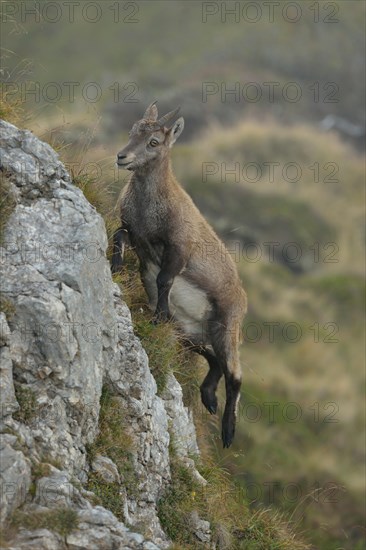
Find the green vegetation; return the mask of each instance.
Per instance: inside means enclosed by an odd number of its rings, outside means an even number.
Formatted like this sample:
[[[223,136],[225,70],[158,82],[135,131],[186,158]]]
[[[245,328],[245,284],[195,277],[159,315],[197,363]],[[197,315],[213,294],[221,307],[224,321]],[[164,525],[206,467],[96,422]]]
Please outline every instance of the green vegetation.
[[[108,235],[111,236],[118,226],[118,221],[117,216],[113,215],[115,207],[112,203],[114,199],[112,192],[104,187],[101,190],[101,183],[95,175],[86,173],[85,168],[81,164],[80,172],[76,173],[71,172],[74,184],[80,188],[89,202],[95,207],[97,211],[104,214],[104,219]]]
[[[25,424],[30,424],[33,418],[36,416],[38,408],[37,401],[36,397],[34,393],[30,388],[17,384],[14,386],[16,398],[20,407],[18,411],[13,415],[14,419]]]
[[[18,509],[14,514],[11,521],[10,528],[14,528],[23,527],[30,530],[41,529],[48,529],[57,532],[63,537],[65,537],[78,527],[78,516],[76,511],[70,508],[56,508],[49,511],[38,511],[26,512]]]
[[[16,125],[21,124],[22,120],[24,117],[24,103],[20,95],[14,96],[7,87],[5,83],[0,83],[0,118],[9,122]]]
[[[9,521],[2,529],[0,535],[0,543],[2,547],[9,548],[9,542],[20,528],[32,530],[45,529],[58,533],[64,540],[73,530],[77,529],[79,521],[77,512],[73,509],[68,507],[61,507],[43,511],[17,509],[13,514]]]
[[[134,471],[132,442],[125,429],[125,413],[118,397],[112,395],[108,388],[104,387],[102,393],[100,404],[99,427],[99,434],[94,442],[88,448],[88,454],[90,464],[98,454],[109,457],[116,465],[123,484],[129,494],[134,494],[138,484],[138,480]],[[87,488],[96,494],[103,506],[109,509],[119,518],[123,521],[123,517],[122,500],[120,492],[120,488],[118,484],[109,483],[104,480],[95,472],[90,472]]]
[[[16,202],[11,190],[8,177],[5,173],[1,172],[0,175],[0,244],[3,244],[4,240],[4,233],[7,222],[16,205]]]
[[[341,322],[344,319],[356,323],[358,318],[362,323],[364,313],[365,297],[365,290],[364,279],[361,275],[351,274],[345,274],[334,274],[322,277],[309,281],[309,286],[319,295],[324,298],[329,307],[334,311],[334,318]]]
[[[193,534],[190,525],[190,515],[196,512],[201,519],[209,520],[212,531],[212,538],[219,548],[238,550],[242,549],[263,550],[271,549],[276,550],[304,550],[309,547],[294,534],[290,525],[284,518],[268,509],[259,510],[253,513],[249,509],[248,502],[240,486],[233,481],[228,474],[211,459],[205,457],[204,463],[198,465],[201,473],[207,481],[207,485],[202,486],[193,478],[191,473],[173,454],[171,461],[172,482],[168,490],[159,503],[158,510],[160,520],[164,529],[175,544],[174,549],[193,548],[202,548],[206,546]]]
[[[46,462],[38,462],[33,465],[32,470],[32,476],[35,480],[39,479],[43,477],[48,477],[51,473],[50,463]]]
[[[10,321],[14,315],[15,313],[15,307],[12,301],[6,297],[5,293],[0,293],[0,311],[4,313],[8,321]]]
[[[165,387],[167,379],[167,375],[175,369],[174,363],[179,357],[179,343],[175,334],[173,326],[157,325],[153,325],[150,320],[142,315],[134,316],[134,327],[136,334],[141,340],[143,346],[149,358],[151,371],[156,381],[159,396]],[[185,352],[181,351],[182,355]]]

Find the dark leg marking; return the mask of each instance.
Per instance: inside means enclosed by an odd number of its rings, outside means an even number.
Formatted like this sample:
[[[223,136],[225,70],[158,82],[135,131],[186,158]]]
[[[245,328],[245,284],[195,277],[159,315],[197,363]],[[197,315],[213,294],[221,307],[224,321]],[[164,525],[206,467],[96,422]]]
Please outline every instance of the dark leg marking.
[[[238,399],[240,394],[241,380],[236,379],[231,376],[225,377],[226,387],[226,392],[227,398],[223,417],[222,422],[222,435],[223,447],[228,448],[231,444],[233,440],[235,432],[236,416],[236,407]]]
[[[171,244],[169,245],[165,245],[161,264],[161,268],[158,274],[156,282],[157,284],[158,297],[156,309],[153,320],[153,323],[157,323],[161,321],[165,321],[171,318],[169,310],[169,294],[175,278],[181,271],[185,264],[184,256],[176,246]]]
[[[236,413],[237,404],[240,396],[241,378],[241,371],[239,361],[238,352],[239,334],[236,327],[231,325],[230,318],[227,325],[220,321],[215,321],[210,324],[210,337],[213,348],[219,364],[225,377],[226,397],[226,401],[222,423],[222,439],[224,448],[230,446],[233,440],[235,431]]]
[[[158,275],[157,278],[158,300],[152,323],[157,324],[163,321],[167,321],[170,319],[169,302],[169,295],[174,279],[168,272],[161,270]]]
[[[211,414],[215,414],[217,411],[217,405],[218,405],[216,393],[217,387],[220,380],[223,374],[223,372],[220,366],[219,362],[214,354],[205,348],[201,348],[198,352],[208,361],[209,365],[209,371],[200,387],[201,397],[202,403]]]
[[[123,257],[125,245],[127,238],[127,230],[121,227],[116,230],[113,236],[113,243],[112,262],[111,269],[112,273],[116,273],[120,272],[123,264]]]

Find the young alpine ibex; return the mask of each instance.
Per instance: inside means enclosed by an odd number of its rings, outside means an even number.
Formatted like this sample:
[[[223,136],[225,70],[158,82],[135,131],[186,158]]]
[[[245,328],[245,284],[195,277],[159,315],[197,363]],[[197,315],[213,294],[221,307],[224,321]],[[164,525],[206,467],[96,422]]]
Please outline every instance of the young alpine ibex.
[[[217,399],[215,394],[220,378],[224,374],[226,387],[226,403],[222,423],[222,438],[224,447],[230,447],[234,436],[237,406],[240,397],[241,375],[239,356],[240,326],[246,310],[246,295],[241,286],[236,267],[227,250],[186,193],[174,177],[170,160],[170,149],[182,132],[184,125],[184,118],[179,118],[172,126],[168,127],[178,113],[179,108],[158,119],[158,111],[154,101],[147,109],[143,118],[133,125],[128,144],[117,155],[117,165],[134,173],[122,193],[121,204],[121,227],[115,232],[111,271],[118,272],[122,265],[124,244],[129,241],[139,257],[141,278],[149,299],[150,305],[155,312],[153,319],[155,323],[172,319],[180,329],[187,344],[208,361],[210,369],[201,386],[201,401],[212,415],[217,411]]]

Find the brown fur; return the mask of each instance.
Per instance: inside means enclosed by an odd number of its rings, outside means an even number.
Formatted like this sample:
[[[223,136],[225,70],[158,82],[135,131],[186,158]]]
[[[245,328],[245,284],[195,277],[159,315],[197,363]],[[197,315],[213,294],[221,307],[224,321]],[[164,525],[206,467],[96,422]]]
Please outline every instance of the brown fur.
[[[224,446],[230,446],[234,435],[237,404],[240,395],[241,373],[239,358],[240,327],[247,307],[246,295],[241,285],[235,264],[223,244],[176,179],[171,168],[170,149],[183,129],[184,121],[180,117],[170,129],[164,125],[176,115],[176,111],[159,120],[155,103],[148,107],[143,119],[135,124],[130,133],[130,141],[118,155],[118,164],[132,171],[133,175],[121,195],[121,228],[115,233],[112,271],[118,271],[122,262],[121,254],[127,235],[139,258],[141,276],[152,305],[155,309],[154,323],[173,318],[181,328],[187,342],[193,350],[203,355],[209,363],[210,370],[201,387],[202,402],[212,414],[217,411],[217,401],[215,393],[220,378],[224,373],[227,397],[223,421],[222,434]]]

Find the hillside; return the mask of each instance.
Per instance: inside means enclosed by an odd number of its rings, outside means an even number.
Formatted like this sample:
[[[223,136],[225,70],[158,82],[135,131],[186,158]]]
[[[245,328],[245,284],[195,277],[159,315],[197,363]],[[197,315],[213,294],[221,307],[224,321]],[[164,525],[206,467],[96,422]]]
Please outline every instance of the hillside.
[[[179,348],[173,327],[165,326],[154,328],[146,315],[135,316],[134,322],[148,352],[150,364],[140,341],[134,334],[129,310],[121,297],[121,290],[112,280],[106,256],[107,237],[102,219],[71,180],[52,148],[29,133],[2,121],[1,155],[2,198],[1,332],[2,336],[0,381],[2,392],[1,445],[2,456],[1,496],[2,547],[25,549],[129,548],[154,549],[171,547],[180,548],[265,548],[302,549],[307,547],[292,532],[285,520],[267,510],[251,512],[247,501],[236,493],[235,485],[206,452],[198,450],[191,409],[182,400],[194,403],[192,384],[188,390],[187,370],[181,367],[192,359]],[[131,291],[131,271],[120,284],[126,299]],[[138,295],[136,287],[131,294],[136,302]],[[173,373],[182,378],[183,390]]]

